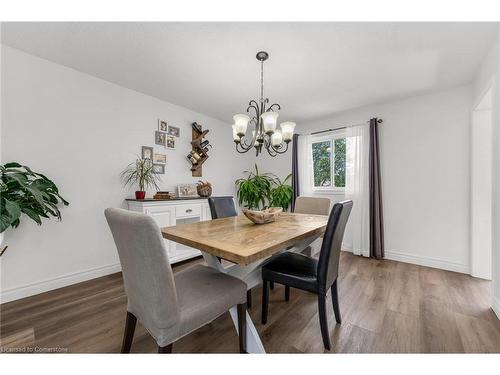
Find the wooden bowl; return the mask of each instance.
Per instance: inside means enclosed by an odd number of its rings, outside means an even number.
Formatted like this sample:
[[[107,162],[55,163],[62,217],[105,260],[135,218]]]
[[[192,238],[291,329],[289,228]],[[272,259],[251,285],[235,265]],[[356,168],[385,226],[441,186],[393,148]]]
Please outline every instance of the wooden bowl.
[[[241,210],[245,216],[255,224],[264,224],[274,222],[279,215],[283,210],[281,207],[271,207],[262,211],[257,211],[246,209]]]

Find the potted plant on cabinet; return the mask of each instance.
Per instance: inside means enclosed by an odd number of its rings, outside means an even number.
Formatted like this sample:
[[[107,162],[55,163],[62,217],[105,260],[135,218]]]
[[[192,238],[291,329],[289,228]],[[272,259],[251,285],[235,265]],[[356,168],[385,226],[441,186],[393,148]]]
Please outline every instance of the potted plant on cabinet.
[[[128,165],[125,170],[121,173],[121,177],[124,184],[126,186],[137,184],[139,188],[139,190],[135,192],[136,199],[144,199],[146,194],[146,188],[153,188],[159,189],[158,183],[160,180],[159,176],[154,172],[152,160],[148,159],[136,159],[136,161]]]

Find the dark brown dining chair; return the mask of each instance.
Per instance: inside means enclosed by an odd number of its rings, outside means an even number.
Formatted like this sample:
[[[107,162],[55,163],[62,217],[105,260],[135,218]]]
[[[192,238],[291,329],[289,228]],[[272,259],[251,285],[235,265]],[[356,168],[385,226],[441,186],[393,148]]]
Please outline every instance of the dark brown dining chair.
[[[269,300],[269,294],[268,283],[272,282],[317,294],[320,326],[324,346],[327,351],[331,349],[326,310],[326,293],[331,289],[333,309],[337,323],[341,325],[341,316],[339,307],[337,282],[341,247],[346,225],[353,203],[349,200],[335,204],[329,216],[318,260],[299,253],[286,252],[272,258],[263,266],[262,271],[263,286],[262,309],[262,324],[266,324],[267,320]],[[289,292],[285,298],[289,298]]]
[[[208,201],[210,208],[212,219],[216,219],[228,217],[237,216],[236,208],[235,207],[233,197],[209,197]],[[251,308],[252,304],[252,297],[251,288],[247,292],[247,308]]]
[[[137,319],[156,341],[159,353],[171,353],[173,343],[184,336],[212,321],[233,307],[237,306],[238,325],[240,352],[246,352],[246,284],[239,279],[203,265],[197,265],[180,272],[173,274],[160,229],[151,216],[116,208],[107,208],[105,214],[117,248],[120,261],[127,300],[127,310],[125,328],[121,352],[130,353]]]

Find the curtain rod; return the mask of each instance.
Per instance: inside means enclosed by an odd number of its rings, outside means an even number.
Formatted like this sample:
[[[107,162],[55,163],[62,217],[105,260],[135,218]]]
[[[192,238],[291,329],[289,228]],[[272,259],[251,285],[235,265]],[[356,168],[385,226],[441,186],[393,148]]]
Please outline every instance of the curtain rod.
[[[362,124],[352,124],[354,125],[350,125],[336,128],[323,130],[310,133],[310,135],[314,135],[323,133],[337,130],[346,129],[346,128],[360,125]],[[377,119],[377,123],[383,123],[383,119],[379,119],[381,118]],[[367,123],[371,122],[369,120],[365,122]]]

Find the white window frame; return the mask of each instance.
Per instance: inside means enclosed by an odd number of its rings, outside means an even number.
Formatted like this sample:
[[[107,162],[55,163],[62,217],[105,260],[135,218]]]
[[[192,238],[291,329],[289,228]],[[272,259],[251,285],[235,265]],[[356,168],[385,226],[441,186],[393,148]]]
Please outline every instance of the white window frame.
[[[311,183],[312,191],[316,193],[333,194],[345,194],[345,187],[338,187],[334,186],[324,187],[318,187],[314,185],[314,170],[313,166],[314,162],[312,154],[312,144],[317,143],[329,141],[331,145],[332,150],[330,154],[331,176],[331,181],[333,185],[335,182],[335,166],[334,162],[335,150],[335,140],[337,139],[346,138],[346,134],[345,129],[335,131],[331,132],[326,135],[316,136],[311,137],[311,140],[308,148],[311,154]]]

